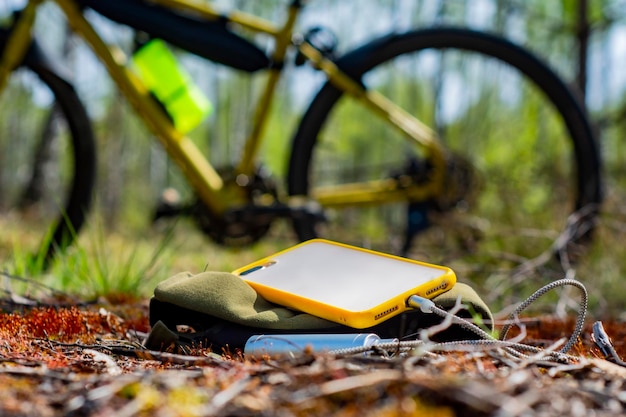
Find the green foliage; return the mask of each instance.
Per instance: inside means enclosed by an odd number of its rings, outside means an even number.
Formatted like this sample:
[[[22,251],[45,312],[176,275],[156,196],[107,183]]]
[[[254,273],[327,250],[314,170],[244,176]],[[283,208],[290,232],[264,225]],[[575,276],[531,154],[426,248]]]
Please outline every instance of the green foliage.
[[[485,223],[498,229],[488,237],[492,252],[498,255],[509,242],[520,240],[514,248],[522,253],[535,245],[527,236],[510,236],[509,225],[525,225],[532,233],[541,227],[550,238],[557,228],[553,220],[564,221],[559,210],[572,197],[563,192],[573,173],[568,171],[569,161],[563,154],[563,134],[541,97],[524,89],[514,98],[502,99],[520,80],[504,76],[497,67],[486,66],[476,69],[471,61],[457,55],[445,62],[449,76],[462,82],[464,89],[455,98],[459,110],[452,116],[442,117],[446,95],[438,90],[443,74],[418,65],[417,60],[398,64],[389,75],[368,81],[408,111],[438,129],[449,147],[470,158],[485,173],[476,223],[480,233]],[[184,197],[194,198],[177,170],[151,142],[151,136],[113,90],[94,98],[86,90],[80,93],[92,107],[104,109],[104,114],[95,121],[100,158],[97,202],[105,220],[100,226],[54,265],[51,274],[60,286],[97,295],[121,292],[145,292],[162,271],[205,267],[227,271],[244,263],[242,258],[265,254],[263,248],[226,254],[203,240],[194,248],[185,247],[184,251],[210,251],[213,256],[199,254],[202,260],[187,261],[170,233],[157,242],[135,236],[145,233],[158,193],[168,185],[182,189]],[[317,161],[327,182],[349,181],[360,176],[365,167],[372,178],[382,178],[399,167],[409,148],[381,124],[363,123],[370,115],[360,106],[345,102],[324,133]],[[191,134],[196,144],[220,167],[233,164],[251,127],[250,122],[263,78],[238,73],[210,63],[196,71],[201,85],[208,90],[215,107],[214,115]],[[510,2],[502,0],[489,3],[497,9],[487,24],[540,53],[570,79],[574,60],[572,36],[577,14],[578,0]],[[262,161],[275,174],[283,174],[289,150],[289,140],[300,115],[293,105],[301,90],[285,85],[277,95],[265,133]],[[623,162],[626,157],[622,144],[626,131],[624,104],[602,133],[610,182],[624,187]],[[11,124],[24,116],[42,118],[46,115],[25,107],[35,93],[26,82],[13,85],[0,102],[0,115],[12,110],[11,117],[0,118],[0,124],[11,132]],[[619,283],[620,271],[626,270],[620,259],[605,259],[607,253],[618,252],[620,242],[612,233],[610,244],[592,249],[589,275],[597,275],[607,289]],[[0,190],[6,195],[13,178],[27,163],[17,158],[28,143],[7,133],[0,138]],[[427,2],[419,2],[412,20],[431,25],[433,16],[443,22],[465,23],[473,4],[469,1],[441,2],[433,13]],[[42,273],[43,257],[29,253],[26,241],[17,241],[12,248],[12,268],[17,274],[32,275]],[[369,36],[331,18],[340,2],[320,1],[332,26],[339,23],[342,47]],[[368,213],[376,221],[360,222],[348,211],[344,228],[363,227],[368,236],[384,238],[387,232],[382,226],[389,219]],[[270,18],[281,17],[283,3],[237,2],[238,6]],[[616,6],[615,0],[589,1],[592,22],[608,23],[607,8]],[[464,276],[486,280],[483,271],[469,275],[472,271],[497,260],[481,258],[461,271],[471,270]],[[407,2],[381,1],[369,3],[367,8],[393,8]],[[137,233],[115,244],[115,230]],[[613,190],[613,208],[617,213],[623,193]],[[341,15],[356,16],[363,5],[357,3]],[[488,81],[501,76],[503,81],[490,88]],[[31,129],[24,136],[33,138],[39,133]],[[433,245],[447,243],[445,235]],[[440,61],[434,56],[424,58],[429,62]]]
[[[80,243],[76,247],[69,255],[59,260],[59,266],[61,270],[57,275],[62,278],[62,288],[72,288],[78,284],[83,288],[87,288],[90,294],[96,296],[109,296],[119,294],[142,294],[147,290],[146,285],[151,281],[152,275],[166,249],[171,238],[171,233],[167,233],[146,251],[147,248],[133,245],[120,251],[110,247],[111,239],[105,239],[103,232],[98,232],[89,249]]]
[[[67,252],[55,258],[52,263],[47,263],[43,253],[33,253],[20,247],[20,240],[16,240],[10,261],[3,262],[3,268],[14,275],[25,277],[41,277],[52,287],[91,298],[102,296],[111,297],[122,294],[141,295],[150,290],[156,279],[163,279],[158,274],[167,262],[172,240],[173,227],[151,240],[126,238],[113,235],[107,235],[94,223]]]
[[[43,252],[44,245],[41,246],[42,249],[34,253],[27,249],[21,246],[19,239],[14,240],[15,244],[12,248],[12,264],[8,267],[13,274],[20,276],[37,276],[42,274],[45,272],[47,265],[45,255]],[[51,233],[49,232],[42,240],[42,242],[49,242]]]

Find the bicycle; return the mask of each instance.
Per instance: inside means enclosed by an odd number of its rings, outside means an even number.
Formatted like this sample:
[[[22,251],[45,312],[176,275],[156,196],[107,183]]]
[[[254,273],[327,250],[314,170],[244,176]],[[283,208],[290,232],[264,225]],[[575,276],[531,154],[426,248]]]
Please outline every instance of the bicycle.
[[[599,152],[584,107],[561,78],[533,53],[502,37],[465,28],[435,27],[385,35],[336,57],[336,39],[322,26],[301,32],[294,30],[306,1],[290,1],[283,24],[276,24],[237,10],[222,15],[210,5],[184,0],[53,0],[66,16],[71,29],[91,47],[123,95],[180,168],[198,199],[179,211],[194,215],[203,231],[220,244],[248,244],[264,237],[276,219],[288,218],[299,241],[319,236],[454,266],[454,259],[464,259],[474,266],[490,256],[509,266],[549,248],[564,249],[554,243],[569,216],[567,242],[576,242],[591,232],[602,196]],[[129,65],[127,55],[106,44],[82,12],[88,9],[186,51],[243,72],[267,71],[267,80],[256,109],[240,160],[226,171],[215,168],[186,135],[182,134]],[[24,88],[26,73],[34,73],[54,97],[55,113],[65,127],[66,154],[61,173],[67,188],[52,188],[52,225],[38,252],[49,258],[70,245],[85,221],[92,200],[95,160],[94,136],[86,110],[71,83],[46,56],[31,33],[41,0],[29,0],[0,35],[0,90]],[[291,143],[286,190],[279,187],[259,169],[260,150],[277,85],[285,67],[307,64],[328,78],[303,115]],[[267,53],[237,30],[241,29],[271,38],[274,48]],[[521,126],[515,122],[522,96],[536,123]],[[493,99],[500,108],[500,120],[487,126],[484,104]],[[25,186],[16,180],[10,187],[4,183],[4,203],[23,194]],[[439,113],[433,110],[424,86],[441,90]],[[499,80],[488,94],[460,76],[483,82]],[[49,120],[40,102],[34,102],[28,113]],[[465,94],[456,96],[449,88],[464,81]],[[344,131],[345,120],[359,120],[356,131]],[[18,137],[27,141],[39,134],[30,127]],[[14,126],[1,137],[15,138],[21,126]],[[15,116],[3,105],[4,125]],[[324,178],[330,167],[348,171]],[[19,164],[29,166],[32,162],[10,155]],[[444,104],[442,98],[456,98],[454,105]],[[490,77],[476,77],[489,70]],[[20,96],[34,101],[31,93]],[[440,69],[453,64],[448,73]]]

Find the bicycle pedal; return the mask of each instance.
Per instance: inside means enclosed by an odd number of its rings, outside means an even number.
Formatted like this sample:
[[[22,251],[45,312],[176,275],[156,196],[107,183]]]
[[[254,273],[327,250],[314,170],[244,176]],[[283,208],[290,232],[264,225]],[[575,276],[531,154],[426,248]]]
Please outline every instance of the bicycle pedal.
[[[290,218],[299,218],[308,217],[312,219],[316,222],[324,222],[328,220],[322,208],[318,203],[314,202],[307,202],[307,203],[293,207],[294,206],[290,207]]]
[[[179,192],[173,188],[167,188],[162,192],[154,212],[153,223],[162,218],[166,218],[175,217],[188,212],[189,211],[189,207],[181,202],[181,198]]]

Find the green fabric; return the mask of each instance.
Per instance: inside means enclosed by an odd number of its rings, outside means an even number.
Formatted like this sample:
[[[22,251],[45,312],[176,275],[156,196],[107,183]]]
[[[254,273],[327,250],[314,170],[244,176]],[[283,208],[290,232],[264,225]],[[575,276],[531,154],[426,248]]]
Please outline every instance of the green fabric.
[[[205,272],[194,275],[187,271],[173,276],[157,285],[153,294],[157,300],[169,303],[235,323],[247,326],[279,330],[298,329],[320,329],[332,327],[335,323],[307,314],[294,311],[268,302],[238,276],[225,272]],[[462,283],[458,283],[447,292],[432,299],[435,303],[446,309],[452,308],[460,295],[462,302],[487,319],[492,318],[489,308],[471,287]]]
[[[482,319],[488,321],[489,327],[493,327],[493,317],[489,308],[472,287],[466,284],[457,282],[450,290],[432,299],[434,303],[448,311],[454,307],[459,297],[461,298],[461,302],[468,307],[471,313],[476,313],[481,315]]]
[[[243,325],[271,329],[319,329],[331,327],[334,323],[314,316],[298,312],[272,304],[257,294],[255,290],[236,275],[225,272],[206,272],[195,275],[185,272],[173,276],[157,285],[154,294],[156,299]]]
[[[179,340],[179,336],[171,330],[162,322],[158,321],[152,328],[147,338],[144,342],[145,347],[152,350],[156,350],[165,351],[175,347]]]

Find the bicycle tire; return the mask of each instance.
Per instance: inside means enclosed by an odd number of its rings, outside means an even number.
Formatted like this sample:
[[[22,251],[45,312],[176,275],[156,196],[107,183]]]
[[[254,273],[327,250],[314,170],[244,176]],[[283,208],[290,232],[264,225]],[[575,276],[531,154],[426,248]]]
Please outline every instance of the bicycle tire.
[[[96,155],[94,137],[90,121],[85,108],[72,85],[60,74],[62,70],[54,65],[33,42],[23,61],[10,77],[18,88],[22,89],[24,101],[10,103],[10,107],[31,106],[18,111],[34,117],[24,123],[17,121],[11,124],[7,121],[12,117],[5,106],[3,135],[7,135],[7,125],[12,126],[11,137],[0,138],[2,149],[12,149],[11,143],[18,138],[20,144],[9,157],[16,160],[8,166],[14,167],[18,164],[22,170],[32,162],[33,155],[20,156],[25,150],[34,152],[35,144],[44,134],[45,127],[41,126],[36,130],[30,128],[28,132],[21,132],[20,128],[38,119],[33,114],[41,115],[39,121],[48,123],[55,140],[55,171],[47,170],[44,176],[38,177],[37,186],[42,191],[35,201],[24,202],[27,183],[33,183],[31,176],[5,171],[0,172],[11,184],[3,183],[0,203],[11,224],[19,234],[15,242],[10,243],[9,251],[16,248],[37,260],[41,266],[47,266],[57,253],[64,251],[73,242],[84,223],[91,204],[95,179]],[[0,35],[0,46],[4,45],[9,32],[3,31]],[[29,238],[30,235],[41,235],[40,230],[45,230],[43,238],[37,237]],[[9,91],[4,90],[4,101]],[[34,243],[24,243],[30,240]]]
[[[427,51],[476,55],[489,61],[493,60],[513,73],[534,85],[556,111],[556,115],[562,119],[572,155],[570,177],[574,176],[571,188],[571,204],[561,219],[564,223],[567,215],[583,208],[589,208],[584,217],[586,229],[570,240],[574,241],[590,234],[602,197],[602,189],[599,151],[585,110],[573,93],[553,70],[527,50],[505,39],[489,34],[461,28],[445,28],[441,27],[386,36],[346,54],[336,61],[337,66],[368,88],[368,83],[364,78],[378,68],[405,56]],[[294,196],[309,196],[315,180],[313,170],[315,166],[314,153],[321,145],[320,135],[331,114],[336,111],[337,104],[343,93],[327,81],[316,95],[302,119],[293,139],[288,169],[288,194]],[[350,232],[344,231],[334,236],[329,236],[319,230],[322,224],[306,217],[293,219],[293,227],[299,239],[304,240],[320,236],[347,242]],[[456,268],[455,255],[437,255],[427,249],[420,254],[414,255],[429,261],[445,263]],[[458,266],[459,270],[470,271],[486,259],[473,249],[475,257],[459,254],[458,258],[467,257],[473,265]],[[372,246],[366,236],[350,243],[365,246]],[[384,251],[398,252],[397,245],[388,247],[373,247]],[[522,255],[524,259],[540,255],[541,251]],[[554,244],[555,238],[545,243],[548,248]],[[501,263],[520,265],[517,261],[507,261]],[[367,119],[360,119],[365,124],[369,123]],[[491,182],[493,176],[486,179]]]

